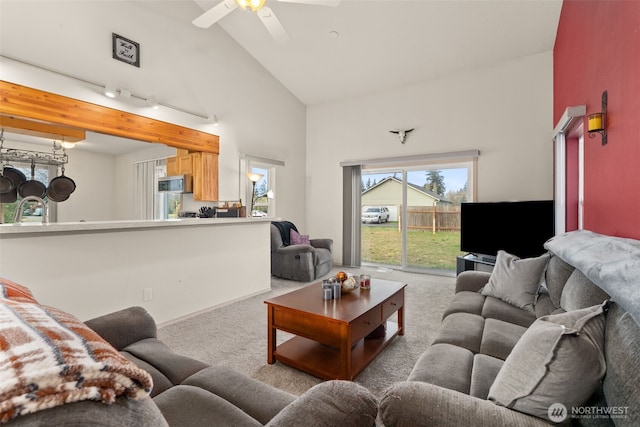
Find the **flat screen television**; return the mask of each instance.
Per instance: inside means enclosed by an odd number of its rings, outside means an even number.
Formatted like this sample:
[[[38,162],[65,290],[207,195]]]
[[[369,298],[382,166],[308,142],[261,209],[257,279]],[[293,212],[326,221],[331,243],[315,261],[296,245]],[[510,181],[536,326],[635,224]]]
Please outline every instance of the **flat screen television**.
[[[554,236],[554,205],[553,200],[540,200],[536,201],[461,203],[461,250],[467,252],[485,260],[490,261],[496,257],[498,250],[503,250],[520,258],[535,257],[545,253],[543,245],[548,239]]]

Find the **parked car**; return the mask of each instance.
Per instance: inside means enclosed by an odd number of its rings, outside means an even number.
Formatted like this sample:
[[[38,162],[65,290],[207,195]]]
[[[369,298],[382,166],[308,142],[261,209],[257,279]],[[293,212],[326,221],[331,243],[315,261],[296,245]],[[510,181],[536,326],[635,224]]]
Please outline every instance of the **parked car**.
[[[361,219],[363,223],[380,223],[389,221],[389,211],[387,207],[379,206],[372,206],[363,208]]]

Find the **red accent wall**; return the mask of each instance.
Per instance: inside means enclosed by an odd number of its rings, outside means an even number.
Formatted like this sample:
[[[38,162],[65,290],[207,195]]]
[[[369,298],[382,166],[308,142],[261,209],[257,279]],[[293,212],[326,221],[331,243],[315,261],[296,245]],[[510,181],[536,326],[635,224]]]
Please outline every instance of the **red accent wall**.
[[[554,124],[559,120],[566,107],[585,104],[588,114],[601,111],[601,95],[604,90],[608,91],[607,123],[608,144],[602,147],[600,135],[592,139],[585,136],[585,191],[584,228],[603,234],[640,239],[640,1],[610,0],[564,0],[554,47]]]

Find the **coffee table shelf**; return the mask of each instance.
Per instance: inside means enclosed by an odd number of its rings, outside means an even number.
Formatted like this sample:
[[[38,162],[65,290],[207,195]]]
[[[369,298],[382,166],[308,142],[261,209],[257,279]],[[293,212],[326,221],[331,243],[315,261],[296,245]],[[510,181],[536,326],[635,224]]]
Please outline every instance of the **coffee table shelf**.
[[[303,337],[296,336],[278,346],[275,353],[277,360],[322,379],[345,379],[352,380],[374,360],[376,356],[398,335],[398,325],[393,322],[388,322],[385,337],[364,339],[359,341],[351,350],[351,378],[341,378],[340,367],[340,350]]]

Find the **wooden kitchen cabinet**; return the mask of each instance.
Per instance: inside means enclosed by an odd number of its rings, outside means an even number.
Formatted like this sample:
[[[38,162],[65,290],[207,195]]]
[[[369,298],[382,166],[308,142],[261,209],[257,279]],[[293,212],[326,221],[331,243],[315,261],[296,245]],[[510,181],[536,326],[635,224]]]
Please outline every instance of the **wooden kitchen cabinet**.
[[[167,176],[188,174],[193,176],[193,196],[194,200],[205,201],[218,201],[218,154],[203,152],[189,152],[185,150],[178,149],[175,157],[166,158],[166,164]]]
[[[176,157],[171,157],[166,159],[166,172],[167,176],[173,176],[187,174],[193,174],[193,170],[192,159],[188,151],[183,149],[176,149]]]
[[[191,153],[193,163],[193,188],[194,200],[211,201],[218,201],[218,154],[202,152]]]

